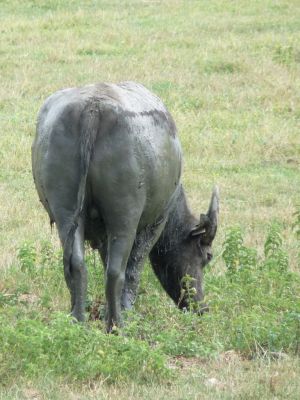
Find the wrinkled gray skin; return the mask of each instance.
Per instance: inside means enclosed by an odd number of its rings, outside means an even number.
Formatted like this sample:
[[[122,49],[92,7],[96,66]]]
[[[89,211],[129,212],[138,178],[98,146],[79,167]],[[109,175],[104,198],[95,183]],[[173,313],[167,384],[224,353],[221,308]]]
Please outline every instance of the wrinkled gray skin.
[[[106,272],[107,326],[109,332],[114,325],[121,326],[121,308],[131,308],[136,298],[140,272],[145,259],[149,256],[153,268],[163,287],[179,307],[189,307],[187,300],[181,293],[181,280],[187,273],[194,278],[193,284],[196,290],[194,301],[201,302],[203,298],[202,281],[203,268],[211,258],[211,245],[217,229],[218,193],[214,190],[208,213],[198,220],[189,212],[183,188],[180,183],[181,169],[181,149],[173,119],[161,101],[141,85],[131,82],[116,84],[99,84],[61,90],[49,97],[41,108],[38,118],[36,137],[32,147],[32,166],[34,179],[40,200],[49,214],[51,223],[55,222],[63,249],[65,279],[71,295],[71,313],[79,322],[84,320],[87,279],[87,272],[84,260],[84,240],[89,241],[94,249],[98,249],[104,263]]]

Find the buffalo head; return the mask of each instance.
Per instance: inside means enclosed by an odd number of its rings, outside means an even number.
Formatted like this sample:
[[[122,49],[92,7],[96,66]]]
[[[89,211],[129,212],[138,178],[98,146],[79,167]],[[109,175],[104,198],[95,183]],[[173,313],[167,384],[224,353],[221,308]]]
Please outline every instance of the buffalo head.
[[[167,224],[159,240],[149,255],[153,268],[163,287],[180,309],[190,309],[202,313],[208,310],[207,305],[203,303],[204,296],[203,289],[203,273],[204,267],[212,260],[212,243],[215,237],[218,223],[219,203],[219,192],[217,187],[215,187],[212,194],[208,212],[200,215],[199,221],[189,212],[184,194],[183,189],[178,197],[175,207],[171,210]]]

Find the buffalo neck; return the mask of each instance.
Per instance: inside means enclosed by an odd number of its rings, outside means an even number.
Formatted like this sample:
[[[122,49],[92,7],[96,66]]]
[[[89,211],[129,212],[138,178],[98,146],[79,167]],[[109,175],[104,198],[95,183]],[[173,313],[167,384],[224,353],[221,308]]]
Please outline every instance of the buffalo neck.
[[[156,252],[162,255],[174,250],[178,249],[178,245],[184,242],[188,237],[192,227],[197,223],[195,218],[190,211],[187,202],[184,190],[182,186],[180,186],[177,196],[175,197],[172,205],[170,209],[166,225],[159,239],[153,249]]]
[[[181,280],[185,273],[183,266],[181,264],[183,254],[182,253],[184,244],[188,240],[190,229],[195,225],[196,220],[189,210],[185,196],[184,189],[180,187],[177,195],[174,200],[169,212],[168,219],[164,229],[160,237],[150,253],[149,256],[152,267],[163,287],[177,305],[181,294]]]

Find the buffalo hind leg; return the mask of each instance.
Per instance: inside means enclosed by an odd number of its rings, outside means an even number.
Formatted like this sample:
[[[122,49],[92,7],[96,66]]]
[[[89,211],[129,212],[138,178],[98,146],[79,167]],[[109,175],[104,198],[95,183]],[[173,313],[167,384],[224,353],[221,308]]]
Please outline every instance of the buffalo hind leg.
[[[126,234],[113,235],[109,235],[108,242],[106,277],[106,286],[107,312],[107,331],[111,332],[114,326],[122,327],[121,308],[121,296],[125,278],[125,271],[130,252],[131,251],[135,236],[135,232],[131,232]]]
[[[79,321],[84,321],[85,305],[86,300],[87,282],[87,271],[84,260],[84,225],[81,217],[78,222],[78,226],[75,232],[74,241],[72,247],[71,255],[64,262],[64,273],[66,282],[70,292],[71,298],[71,313],[74,318]]]
[[[145,260],[148,256],[150,251],[155,243],[159,237],[165,225],[165,221],[161,222],[163,223],[153,225],[147,227],[138,234],[135,240],[127,265],[125,275],[125,279],[124,286],[122,291],[121,304],[122,309],[131,309],[135,302],[139,285],[140,278],[140,274],[142,270]]]

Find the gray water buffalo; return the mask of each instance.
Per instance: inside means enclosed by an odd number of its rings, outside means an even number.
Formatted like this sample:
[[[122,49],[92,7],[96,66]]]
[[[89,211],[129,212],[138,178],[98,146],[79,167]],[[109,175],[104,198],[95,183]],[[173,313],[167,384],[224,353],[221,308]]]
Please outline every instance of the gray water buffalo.
[[[104,83],[60,90],[49,97],[41,108],[38,118],[36,135],[32,148],[32,169],[38,195],[50,218],[50,222],[56,224],[63,249],[64,276],[71,295],[71,313],[79,322],[84,320],[87,279],[87,271],[84,260],[84,242],[88,241],[94,249],[98,249],[105,266],[106,281],[105,288],[107,303],[107,331],[122,324],[121,309],[131,308],[136,298],[142,264],[148,256],[154,271],[167,293],[180,308],[189,308],[191,297],[182,295],[182,278],[188,274],[192,277],[190,284],[193,288],[193,304],[198,303],[200,312],[204,309],[202,283],[204,266],[212,259],[211,246],[216,233],[219,207],[218,190],[214,189],[207,214],[202,214],[199,220],[192,215],[188,208],[184,190],[180,182],[182,163],[181,148],[173,119],[161,100],[141,85],[132,81],[115,84]]]

